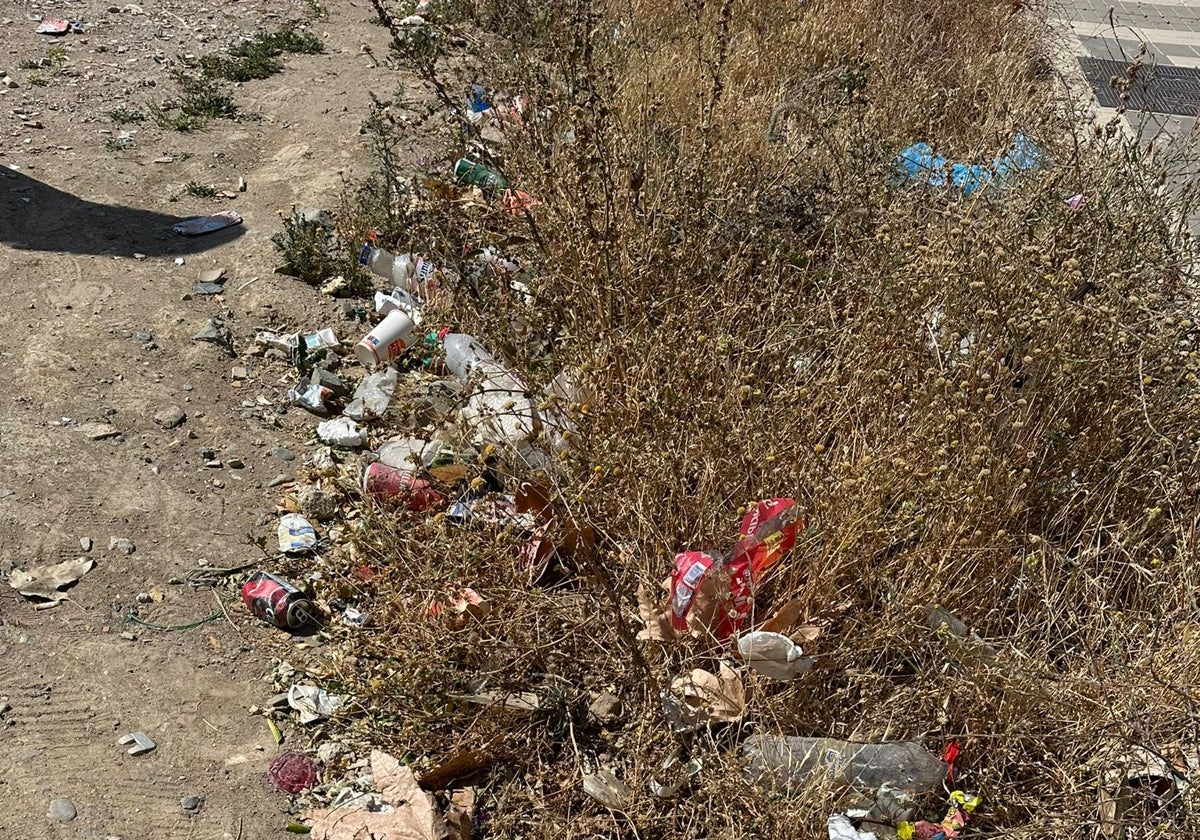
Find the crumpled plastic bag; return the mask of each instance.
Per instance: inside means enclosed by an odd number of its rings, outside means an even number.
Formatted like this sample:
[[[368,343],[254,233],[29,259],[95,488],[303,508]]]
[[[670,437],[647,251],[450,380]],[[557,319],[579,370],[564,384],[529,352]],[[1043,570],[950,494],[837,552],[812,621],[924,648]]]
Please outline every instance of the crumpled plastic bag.
[[[788,681],[796,678],[807,672],[812,667],[813,659],[804,657],[802,649],[786,636],[778,633],[756,631],[744,635],[738,639],[738,649],[743,659],[750,668],[775,680]]]
[[[330,694],[325,690],[315,686],[291,685],[288,694],[288,705],[293,709],[299,712],[299,723],[306,724],[332,716],[345,701],[345,696]]]

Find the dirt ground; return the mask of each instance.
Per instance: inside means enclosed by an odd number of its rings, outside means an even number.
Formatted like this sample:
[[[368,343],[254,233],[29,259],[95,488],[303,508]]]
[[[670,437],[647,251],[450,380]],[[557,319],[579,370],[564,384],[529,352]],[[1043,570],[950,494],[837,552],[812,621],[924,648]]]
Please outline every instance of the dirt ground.
[[[141,109],[169,95],[168,63],[183,54],[213,52],[236,37],[304,14],[307,4],[268,0],[139,0],[138,7],[65,0],[55,3],[12,2],[0,9],[0,65],[19,86],[0,90],[0,364],[6,384],[0,419],[0,561],[5,571],[87,555],[97,562],[61,606],[40,612],[5,583],[0,586],[0,708],[10,706],[0,723],[0,838],[252,838],[283,836],[289,799],[268,787],[266,765],[279,751],[262,718],[247,711],[271,695],[272,634],[223,593],[231,618],[173,633],[136,626],[123,618],[136,604],[144,621],[179,625],[215,612],[214,591],[170,583],[200,565],[233,566],[261,556],[249,537],[274,535],[279,490],[268,486],[273,477],[299,469],[316,419],[295,408],[276,412],[291,381],[283,368],[252,357],[227,358],[217,346],[191,340],[209,317],[224,313],[241,353],[258,329],[333,329],[343,338],[361,330],[342,317],[337,302],[292,279],[271,273],[278,260],[269,238],[281,228],[278,211],[292,204],[335,207],[342,176],[365,167],[368,153],[359,130],[372,91],[387,97],[398,78],[363,52],[386,55],[388,38],[366,3],[338,2],[311,28],[325,40],[325,55],[286,57],[283,74],[237,87],[235,101],[260,121],[214,123],[208,130],[184,135],[143,122],[124,151],[105,144],[122,131],[104,114],[118,105]],[[246,222],[229,233],[184,240],[168,230],[179,218],[233,208]],[[229,272],[224,298],[184,299],[202,270],[220,266]],[[85,31],[57,38],[35,35],[36,16],[79,19]],[[232,199],[196,199],[183,191],[193,181],[235,191],[240,176],[249,188]],[[47,83],[37,86],[17,64],[44,58],[54,46],[65,51],[65,64],[35,72]],[[159,744],[148,756],[128,757],[116,739],[142,729]],[[73,821],[57,822],[47,815],[55,798],[69,799],[78,811]],[[94,421],[112,423],[120,437],[92,441],[80,427]],[[187,413],[182,426],[165,430],[154,415],[175,405]],[[132,555],[108,547],[113,537],[134,541]],[[206,467],[202,447],[212,447],[223,468]],[[180,807],[187,795],[204,800],[195,813]],[[163,601],[137,605],[138,593],[162,594]],[[246,366],[249,379],[235,382],[232,368]]]

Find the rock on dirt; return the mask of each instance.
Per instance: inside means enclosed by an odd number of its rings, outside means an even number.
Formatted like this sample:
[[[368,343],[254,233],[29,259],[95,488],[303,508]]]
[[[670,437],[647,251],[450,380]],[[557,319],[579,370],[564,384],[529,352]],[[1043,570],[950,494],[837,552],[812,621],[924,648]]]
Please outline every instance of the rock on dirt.
[[[115,550],[126,556],[132,555],[136,549],[133,541],[127,538],[119,538],[114,536],[110,538],[108,546],[109,550]]]
[[[53,820],[64,823],[72,821],[77,815],[77,810],[74,804],[70,800],[63,798],[56,798],[49,803],[48,816]]]
[[[154,419],[158,423],[165,429],[173,429],[178,427],[185,421],[187,416],[183,409],[178,406],[173,405],[165,408],[156,413]]]
[[[301,511],[305,516],[318,521],[327,521],[333,519],[338,514],[338,506],[335,497],[316,487],[310,486],[299,492],[297,501]]]

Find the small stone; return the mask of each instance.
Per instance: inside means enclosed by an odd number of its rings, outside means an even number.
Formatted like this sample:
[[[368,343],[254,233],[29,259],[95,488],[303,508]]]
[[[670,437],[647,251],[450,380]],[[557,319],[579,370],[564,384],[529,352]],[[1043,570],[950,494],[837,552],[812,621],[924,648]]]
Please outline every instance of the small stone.
[[[197,453],[202,459],[211,460],[215,458],[216,453],[213,448],[206,446],[202,446],[197,449]]]
[[[64,798],[58,798],[51,801],[49,806],[48,815],[52,820],[64,823],[72,821],[77,815],[77,810],[73,803],[69,800]]]
[[[20,753],[19,758],[22,760],[32,760],[39,757],[44,753],[41,749],[34,747],[28,747]]]
[[[221,319],[214,318],[208,320],[204,326],[197,334],[193,336],[193,340],[217,344],[231,357],[235,356],[232,334]]]
[[[242,459],[235,457],[231,457],[226,460],[226,462],[229,468],[234,469],[243,469],[245,465]]]
[[[272,455],[277,458],[286,462],[294,461],[295,457],[294,453],[287,449],[282,447],[279,447],[273,450]]]
[[[180,806],[184,811],[193,812],[199,809],[202,801],[200,797],[194,796],[185,796],[180,801]]]
[[[297,500],[301,513],[310,518],[319,521],[327,521],[337,517],[338,507],[335,497],[316,487],[310,486],[303,489],[298,495]]]
[[[80,424],[77,428],[83,433],[92,441],[97,441],[116,437],[120,435],[120,431],[110,424],[97,422]]]
[[[91,552],[93,545],[93,540],[89,537],[80,537],[79,542],[82,551],[87,552]]]
[[[332,762],[347,752],[346,748],[343,744],[336,742],[328,742],[321,745],[317,751],[317,756],[320,761],[327,764]]]
[[[267,488],[274,488],[295,481],[295,477],[288,474],[280,473],[267,483]]]
[[[144,344],[149,343],[153,341],[153,334],[148,331],[140,331],[135,334],[135,339]]]
[[[181,387],[181,391],[189,392],[193,390],[193,386],[189,383],[184,383]]]
[[[600,724],[610,724],[620,720],[623,713],[623,707],[620,699],[610,692],[603,692],[589,705],[589,712]]]
[[[128,641],[132,642],[137,640],[137,636],[133,633],[128,631],[125,631],[119,634],[119,638]]]
[[[185,265],[186,261],[184,257],[176,257],[174,261],[175,265],[181,266]]]
[[[173,429],[178,427],[185,421],[187,416],[183,409],[178,406],[170,406],[161,410],[155,414],[154,419],[158,423],[165,429]]]
[[[211,469],[221,469],[224,465],[222,461],[218,459],[213,459],[206,462],[204,466]]]
[[[114,536],[110,538],[108,546],[109,550],[115,550],[127,556],[133,554],[136,549],[133,541],[127,538],[119,538]]]
[[[225,288],[222,285],[215,283],[197,283],[191,289],[192,294],[200,296],[210,296],[222,294]]]
[[[211,269],[200,272],[197,280],[197,284],[224,284],[226,269],[222,268],[217,269]]]
[[[242,366],[238,366],[231,369],[231,379],[238,381],[246,380],[248,377],[248,371],[246,367]]]

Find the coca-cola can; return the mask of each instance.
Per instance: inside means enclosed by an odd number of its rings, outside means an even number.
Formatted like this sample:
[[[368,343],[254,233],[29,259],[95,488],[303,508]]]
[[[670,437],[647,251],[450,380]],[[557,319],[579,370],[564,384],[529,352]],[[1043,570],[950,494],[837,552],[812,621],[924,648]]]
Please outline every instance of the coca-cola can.
[[[284,579],[266,572],[255,572],[243,585],[241,592],[243,600],[252,615],[283,630],[296,630],[312,624],[316,614],[311,600],[292,584]]]
[[[364,496],[377,500],[403,501],[412,511],[424,511],[442,502],[444,497],[433,488],[428,481],[417,477],[412,470],[391,467],[379,462],[374,462],[364,472],[363,486]]]

